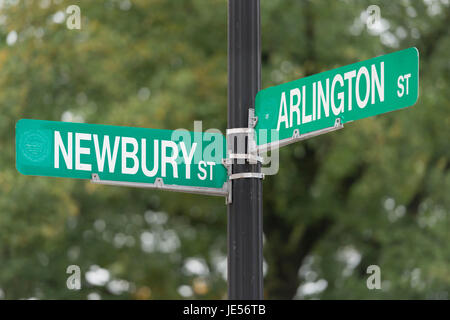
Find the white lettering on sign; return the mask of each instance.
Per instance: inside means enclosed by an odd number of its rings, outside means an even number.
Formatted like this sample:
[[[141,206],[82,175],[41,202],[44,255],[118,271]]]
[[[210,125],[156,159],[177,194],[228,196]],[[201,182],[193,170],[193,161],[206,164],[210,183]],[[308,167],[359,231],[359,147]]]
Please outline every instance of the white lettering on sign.
[[[92,164],[87,164],[81,163],[81,154],[88,155],[90,154],[90,150],[89,148],[81,147],[81,142],[82,140],[86,141],[90,141],[91,139],[91,134],[81,133],[75,133],[75,162],[76,162],[75,166],[76,170],[89,171],[91,171],[92,166],[90,165]]]
[[[306,115],[305,100],[305,86],[303,86],[302,89],[303,97],[302,114],[302,121],[303,125],[305,123],[311,122],[312,115]]]
[[[158,170],[158,166],[159,160],[158,162],[159,157],[158,150],[159,150],[158,146],[159,142],[158,140],[154,140],[154,157],[153,162],[154,164],[152,169],[150,172],[147,168],[146,155],[147,154],[146,149],[146,139],[141,139],[142,147],[141,145],[142,151],[142,157],[141,155],[142,161],[142,169],[144,174],[148,177],[153,177],[157,174]]]
[[[318,119],[322,118],[321,117],[321,105],[323,105],[324,112],[326,117],[330,116],[329,115],[329,79],[326,79],[326,87],[325,91],[323,90],[322,83],[320,80],[318,83]],[[314,101],[315,99],[315,94],[313,97]],[[313,103],[314,107],[315,103]],[[315,116],[314,119],[315,121]]]
[[[186,165],[186,178],[190,180],[191,164],[192,160],[195,150],[197,146],[197,143],[193,143],[190,153],[190,154],[187,153],[185,145],[184,142],[180,143],[180,148],[181,148],[184,160],[184,162]]]
[[[102,150],[101,154],[98,139],[98,135],[94,134],[93,137],[95,149],[96,158],[99,171],[103,173],[105,160],[106,156],[108,157],[108,167],[110,173],[114,172],[115,164],[117,157],[118,150],[120,139],[120,137],[116,137],[114,143],[112,155],[111,152],[109,136],[105,135],[103,139]]]
[[[140,170],[147,177],[155,177],[159,173],[161,177],[170,176],[174,178],[179,178],[177,158],[179,162],[185,165],[185,179],[191,179],[191,170],[194,157],[198,144],[194,142],[189,149],[183,141],[178,143],[168,140],[154,140],[150,143],[144,138],[138,140],[131,137],[111,137],[107,135],[100,137],[96,134],[92,134],[76,132],[68,132],[63,134],[59,131],[54,131],[54,168],[59,169],[65,165],[66,169],[101,173],[107,171],[115,173],[117,161],[120,160],[120,174],[136,175]],[[213,180],[213,169],[216,163],[200,161],[198,165],[198,177],[203,180],[208,179]],[[60,163],[63,158],[63,164]]]
[[[277,125],[277,132],[282,128],[291,128],[298,125],[313,122],[330,116],[330,106],[333,115],[338,116],[348,111],[352,111],[353,105],[353,101],[356,101],[357,106],[362,109],[375,104],[377,100],[383,103],[385,96],[384,62],[380,62],[379,65],[373,64],[368,68],[363,66],[356,70],[351,70],[341,74],[337,74],[330,78],[313,82],[310,89],[311,96],[307,95],[306,86],[304,85],[300,88],[295,88],[281,93]],[[397,82],[398,86],[397,94],[400,98],[404,93],[408,94],[408,79],[412,74],[408,74],[399,77]],[[306,103],[307,99],[311,99],[310,109],[306,110]],[[287,109],[287,101],[289,101],[289,113]]]
[[[72,134],[70,131],[68,134],[68,142],[67,151],[66,149],[63,142],[59,131],[55,131],[54,136],[54,162],[55,168],[59,168],[59,150],[62,153],[67,169],[72,169]]]
[[[285,92],[283,92],[281,98],[279,113],[277,129],[278,130],[280,129],[280,125],[283,121],[285,123],[285,127],[288,128],[288,117],[286,103],[286,96]]]
[[[133,175],[137,173],[139,168],[139,163],[138,159],[136,155],[138,151],[138,143],[136,139],[129,137],[122,137],[122,173],[125,174],[133,174]],[[131,168],[127,166],[128,159],[130,159],[133,161],[133,165]],[[127,151],[127,145],[131,145],[133,147],[132,151]]]
[[[404,82],[406,79],[406,95],[410,94],[409,93],[409,79],[411,76],[410,72],[409,74],[407,74],[399,76],[398,80],[397,81],[398,86],[397,95],[398,97],[402,97],[403,96],[405,92],[405,87]]]
[[[346,72],[344,75],[344,79],[347,80],[348,86],[348,98],[349,96],[348,103],[348,110],[351,111],[352,109],[352,98],[351,100],[352,94],[352,79],[356,76],[356,72],[357,71],[353,70],[349,72]]]
[[[337,82],[339,82],[341,88],[342,87],[344,86],[344,82],[342,76],[338,73],[333,79],[331,89],[331,104],[332,110],[334,115],[337,116],[342,112],[344,112],[344,93],[340,91],[337,95],[340,102],[339,107],[336,108],[334,97],[335,87]]]
[[[363,108],[366,106],[369,98],[370,90],[368,89],[370,84],[369,73],[366,67],[363,67],[359,69],[356,79],[356,98],[358,106],[358,107]],[[361,82],[361,77],[364,76],[365,80],[366,95],[362,100],[361,98],[360,92]]]
[[[296,124],[299,125],[300,123],[300,112],[299,107],[301,102],[301,98],[300,89],[296,88],[290,91],[290,127],[294,126],[293,125],[293,118],[294,120],[293,114],[295,113],[297,117],[296,118]],[[294,97],[296,97],[297,102],[294,105]]]
[[[175,142],[171,141],[164,140],[163,139],[161,148],[162,148],[161,164],[162,168],[162,177],[166,177],[166,172],[167,164],[169,163],[172,165],[173,169],[173,176],[177,179],[178,175],[176,159],[178,156],[178,148]],[[168,148],[172,149],[172,155],[168,156],[167,148],[168,150]]]
[[[208,173],[207,168],[209,165],[209,180],[213,181],[213,169],[216,164],[215,162],[210,162],[200,161],[198,167],[200,173],[197,175],[200,180],[206,180],[208,177]]]
[[[205,180],[207,176],[207,171],[205,169],[207,165],[205,161],[200,161],[199,164],[199,169],[200,173],[198,173],[198,178],[201,180]]]
[[[371,93],[372,91],[371,99],[371,103],[375,105],[375,94],[373,94],[376,85],[377,92],[381,103],[382,102],[384,101],[384,62],[381,62],[381,81],[378,76],[377,71],[375,65],[371,65],[371,76],[372,74],[371,81]]]

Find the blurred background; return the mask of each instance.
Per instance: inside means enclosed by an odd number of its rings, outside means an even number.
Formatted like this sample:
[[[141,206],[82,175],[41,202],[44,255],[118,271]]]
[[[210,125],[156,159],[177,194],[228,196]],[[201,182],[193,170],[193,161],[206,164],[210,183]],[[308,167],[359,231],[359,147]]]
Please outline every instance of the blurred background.
[[[95,185],[83,180],[22,176],[15,168],[15,122],[24,118],[168,129],[186,128],[193,131],[193,120],[203,120],[203,129],[217,128],[225,132],[227,115],[227,0],[82,0],[0,0],[0,299],[222,299],[227,297],[226,272],[226,207],[222,198],[118,187]],[[357,1],[293,0],[261,0],[262,34],[263,88],[413,46],[420,51],[420,97],[415,107],[349,124],[345,129],[281,149],[279,174],[264,179],[264,243],[265,298],[273,299],[448,299],[450,294],[449,212],[450,208],[450,12],[448,0]],[[369,290],[366,286],[368,265],[379,265],[381,272],[381,290]],[[82,290],[69,290],[66,285],[70,264],[81,268]],[[68,29],[66,7],[77,4],[81,10],[81,29]],[[381,17],[374,29],[367,28],[367,7],[379,5]]]

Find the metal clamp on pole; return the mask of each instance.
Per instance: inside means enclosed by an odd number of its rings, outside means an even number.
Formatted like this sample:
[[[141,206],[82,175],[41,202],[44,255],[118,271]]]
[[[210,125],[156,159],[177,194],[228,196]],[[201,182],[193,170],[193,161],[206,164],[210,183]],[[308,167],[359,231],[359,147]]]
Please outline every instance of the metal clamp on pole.
[[[255,132],[253,128],[234,128],[232,129],[227,129],[227,157],[225,160],[225,165],[233,165],[237,159],[237,164],[244,164],[247,162],[251,164],[262,163],[263,158],[259,156],[258,151],[256,145],[255,136]]]
[[[229,165],[233,164],[233,161],[236,160],[246,160],[250,163],[254,163],[254,164],[258,162],[263,162],[263,157],[253,154],[235,154],[231,153],[233,154],[229,154],[227,158],[223,160],[225,165]]]
[[[229,180],[241,179],[246,178],[253,178],[264,179],[264,174],[260,172],[245,172],[243,173],[238,173],[232,174],[229,176]]]
[[[263,163],[263,158],[259,156],[258,150],[255,137],[255,127],[259,118],[255,116],[255,108],[248,108],[248,128],[239,128],[227,129],[227,154],[228,156],[226,160],[227,164],[232,164],[233,160],[247,160],[250,164]]]
[[[248,115],[248,128],[239,128],[227,129],[227,158],[223,159],[223,163],[228,172],[228,190],[232,190],[232,181],[239,179],[250,179],[248,178],[260,179],[264,179],[264,174],[260,172],[241,172],[235,173],[233,169],[233,165],[254,165],[263,163],[263,157],[260,156],[256,143],[255,136],[255,127],[258,119],[255,115],[254,109],[250,107]],[[230,191],[228,195],[227,202],[232,204],[232,192]]]

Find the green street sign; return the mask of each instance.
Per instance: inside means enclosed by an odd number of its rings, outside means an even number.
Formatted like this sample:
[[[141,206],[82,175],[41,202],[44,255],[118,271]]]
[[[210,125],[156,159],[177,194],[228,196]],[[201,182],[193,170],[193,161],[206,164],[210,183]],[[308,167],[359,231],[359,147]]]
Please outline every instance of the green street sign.
[[[256,132],[257,145],[260,150],[280,146],[338,129],[345,123],[396,110],[414,105],[418,99],[419,81],[419,53],[415,47],[403,50],[314,75],[260,91],[256,96],[255,113],[257,117]]]
[[[227,172],[222,163],[226,148],[225,138],[219,133],[188,132],[187,130],[164,130],[88,124],[21,119],[16,126],[16,167],[21,174],[30,175],[90,179],[97,183],[166,189],[180,191],[218,195],[225,195],[225,183],[227,179]]]

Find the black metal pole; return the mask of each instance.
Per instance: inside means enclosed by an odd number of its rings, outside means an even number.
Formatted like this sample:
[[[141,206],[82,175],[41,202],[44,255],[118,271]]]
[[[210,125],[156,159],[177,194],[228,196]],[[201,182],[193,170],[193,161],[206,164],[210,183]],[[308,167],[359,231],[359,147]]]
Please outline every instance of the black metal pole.
[[[228,205],[228,299],[248,299],[252,300],[263,299],[263,275],[262,236],[262,180],[255,178],[245,178],[232,181],[232,203]],[[261,86],[260,11],[260,0],[229,0],[228,7],[228,128],[248,128],[248,108],[254,108],[255,97]],[[242,164],[233,164],[233,173],[250,172],[260,172],[260,165]]]

